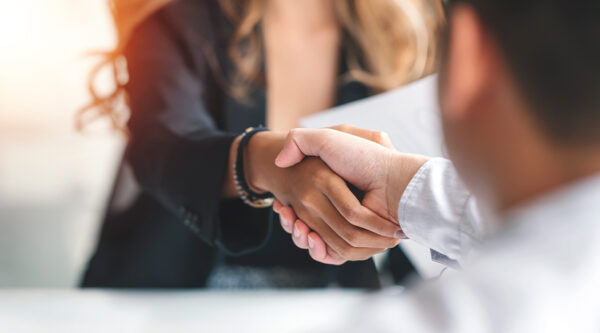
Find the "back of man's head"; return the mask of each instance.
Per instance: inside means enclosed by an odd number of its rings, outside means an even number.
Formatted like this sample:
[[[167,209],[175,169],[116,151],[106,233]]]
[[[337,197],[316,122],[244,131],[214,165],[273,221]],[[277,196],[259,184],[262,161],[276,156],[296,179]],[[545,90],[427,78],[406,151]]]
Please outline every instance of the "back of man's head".
[[[470,5],[476,12],[486,29],[498,43],[523,98],[534,114],[533,115],[547,136],[558,143],[565,144],[600,144],[600,0],[449,0],[450,6],[462,3]]]

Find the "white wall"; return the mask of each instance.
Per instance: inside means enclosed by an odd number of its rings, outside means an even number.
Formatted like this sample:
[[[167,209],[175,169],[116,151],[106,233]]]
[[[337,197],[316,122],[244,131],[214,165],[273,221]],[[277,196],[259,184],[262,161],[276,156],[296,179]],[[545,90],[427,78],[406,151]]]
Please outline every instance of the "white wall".
[[[74,114],[88,99],[85,84],[88,71],[96,60],[84,57],[85,51],[110,48],[114,42],[114,34],[105,0],[0,0],[0,287],[68,287],[76,285],[81,270],[94,244],[98,224],[122,147],[123,141],[118,135],[107,130],[96,130],[94,134],[81,134],[76,132],[73,125]],[[106,89],[110,86],[105,79],[101,86]]]

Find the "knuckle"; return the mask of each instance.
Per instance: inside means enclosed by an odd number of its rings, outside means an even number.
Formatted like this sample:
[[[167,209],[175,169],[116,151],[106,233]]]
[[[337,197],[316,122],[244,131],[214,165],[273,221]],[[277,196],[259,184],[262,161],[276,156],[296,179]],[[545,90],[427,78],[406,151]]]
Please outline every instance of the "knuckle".
[[[345,237],[344,237],[346,241],[350,246],[355,247],[360,247],[362,242],[363,236],[361,232],[356,230],[351,230],[347,232],[346,231]]]
[[[336,250],[339,255],[342,259],[348,259],[351,253],[351,247],[348,245],[341,245]]]
[[[328,175],[326,179],[324,179],[321,186],[323,191],[331,195],[335,195],[335,198],[339,200],[337,196],[340,188],[339,183],[337,178],[330,175]]]
[[[289,232],[289,228],[288,227],[283,221],[284,220],[280,220],[280,223],[283,230],[284,228],[284,231]]]
[[[340,266],[346,263],[348,261],[344,260],[337,260],[339,261],[335,261],[332,263],[331,264],[336,266]]]
[[[331,183],[331,173],[328,168],[322,167],[315,169],[313,176],[314,174],[314,180],[319,184],[326,185],[324,186],[329,186],[329,183]]]
[[[363,221],[364,227],[369,230],[380,235],[393,235],[397,228],[389,222],[371,212],[368,212],[362,221]]]
[[[353,247],[348,245],[345,250],[345,252],[343,256],[345,260],[355,261],[357,260],[361,260],[362,256],[359,250]]]
[[[392,248],[398,245],[400,241],[401,240],[391,238],[388,240],[388,244],[387,248]]]
[[[304,191],[306,192],[301,193],[299,197],[299,198],[301,202],[305,207],[312,208],[314,205],[314,195],[309,191]]]
[[[370,259],[372,256],[380,252],[376,252],[374,253],[369,253],[361,255],[359,259],[358,260],[362,261]]]
[[[347,262],[347,260],[343,258],[337,253],[335,251],[331,251],[331,249],[328,249],[328,256],[331,258],[330,263],[337,266],[341,265]]]
[[[315,254],[310,251],[309,252],[309,256],[315,261],[320,263],[327,264],[327,262],[322,258],[317,257]]]
[[[379,131],[373,131],[371,134],[371,140],[380,144],[384,143],[387,135],[383,132]]]
[[[352,205],[348,204],[344,206],[344,216],[351,224],[356,225],[360,222],[360,209],[354,205]]]
[[[298,241],[294,238],[296,237],[291,236],[293,242],[296,247],[299,247]]]
[[[297,242],[294,242],[297,248],[298,247],[300,249],[306,250],[308,248],[302,244],[301,243],[296,241]]]
[[[288,135],[290,138],[294,138],[298,136],[299,132],[299,129],[291,129],[288,134]]]
[[[297,219],[301,220],[306,226],[307,228],[312,229],[314,222],[312,218],[310,217],[311,215],[309,210],[308,207],[303,206],[298,212],[298,214]],[[292,221],[292,227],[296,225],[297,221]],[[291,227],[292,231],[294,229]]]
[[[369,221],[366,227],[373,232],[379,235],[384,237],[388,237],[394,234],[395,230],[385,225],[383,225],[381,221]],[[390,241],[393,241],[395,239],[390,238]]]
[[[351,125],[347,124],[342,124],[338,126],[339,130],[345,132],[349,131],[351,129]]]
[[[293,244],[294,242],[295,246],[302,249],[306,249],[306,246],[299,240],[292,236]]]

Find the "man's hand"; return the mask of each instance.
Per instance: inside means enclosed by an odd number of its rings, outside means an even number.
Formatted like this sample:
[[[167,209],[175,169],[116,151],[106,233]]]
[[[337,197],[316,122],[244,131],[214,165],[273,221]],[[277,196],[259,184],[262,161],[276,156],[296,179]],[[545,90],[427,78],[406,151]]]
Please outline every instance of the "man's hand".
[[[398,153],[372,141],[379,142],[383,141],[386,146],[391,144],[386,135],[380,132],[362,129],[350,126],[344,126],[339,129],[345,129],[354,135],[331,129],[299,129],[291,131],[281,152],[275,163],[280,167],[289,167],[298,163],[303,160],[305,156],[318,156],[335,172],[365,193],[362,205],[370,209],[389,220],[397,222],[397,214],[398,204],[404,190],[418,169],[428,160],[424,157]],[[313,232],[301,221],[296,219],[294,212],[291,208],[282,205],[278,202],[273,209],[281,215],[282,225],[286,231],[292,233],[295,244],[301,248],[308,249],[313,259],[326,263],[333,263],[325,244],[319,235]],[[351,216],[357,205],[348,205],[336,208],[345,216]]]
[[[400,228],[397,224],[382,217],[361,205],[344,180],[334,172],[320,159],[313,157],[305,159],[303,163],[287,168],[279,168],[273,162],[284,146],[287,133],[275,132],[262,132],[255,135],[245,148],[244,155],[244,169],[247,183],[256,193],[270,192],[281,202],[292,207],[297,215],[328,244],[330,256],[340,261],[349,260],[366,260],[374,254],[397,245],[399,239],[393,238]],[[346,218],[336,207],[355,206],[356,208],[350,218]]]
[[[397,222],[397,207],[404,190],[418,169],[428,160],[424,157],[415,155],[402,154],[360,137],[332,129],[294,129],[289,134],[283,148],[275,162],[278,167],[287,168],[299,163],[307,156],[313,156],[318,157],[336,173],[344,179],[366,193],[362,204],[386,219]],[[337,208],[342,214],[352,215],[352,210],[359,207],[346,206]]]

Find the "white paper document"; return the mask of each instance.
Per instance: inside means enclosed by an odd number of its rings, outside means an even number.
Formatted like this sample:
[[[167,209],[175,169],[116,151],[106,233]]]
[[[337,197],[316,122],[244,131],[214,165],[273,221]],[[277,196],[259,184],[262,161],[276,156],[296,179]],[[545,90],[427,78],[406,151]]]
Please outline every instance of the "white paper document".
[[[351,124],[359,127],[379,130],[388,133],[395,147],[398,151],[435,157],[446,157],[438,110],[437,75],[432,75],[400,88],[352,103],[340,106],[305,118],[301,120],[301,127],[314,128],[327,127],[342,124]],[[430,250],[411,241],[403,241],[400,245],[424,278],[432,278],[439,274],[443,266],[431,261]]]

